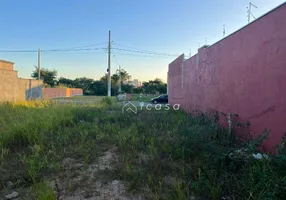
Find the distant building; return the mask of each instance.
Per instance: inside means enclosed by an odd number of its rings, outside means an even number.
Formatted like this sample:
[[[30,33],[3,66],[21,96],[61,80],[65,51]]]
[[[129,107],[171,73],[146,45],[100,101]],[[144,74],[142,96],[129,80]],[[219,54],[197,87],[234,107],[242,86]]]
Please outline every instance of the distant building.
[[[123,81],[124,85],[125,84],[133,85],[135,88],[140,87],[142,86],[142,82],[141,81],[137,79],[134,79],[130,81]]]
[[[135,87],[141,87],[142,85],[141,81],[137,80],[139,79],[135,79],[129,83]]]

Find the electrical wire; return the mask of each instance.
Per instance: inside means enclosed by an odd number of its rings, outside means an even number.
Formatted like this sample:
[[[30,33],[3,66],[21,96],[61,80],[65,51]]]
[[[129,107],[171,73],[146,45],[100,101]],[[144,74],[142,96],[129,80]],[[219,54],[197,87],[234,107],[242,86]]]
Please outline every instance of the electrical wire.
[[[175,55],[163,53],[157,53],[147,52],[136,50],[125,49],[117,48],[112,48],[112,49],[120,51],[124,51],[129,52],[138,53],[152,55],[167,56],[176,57],[179,55]]]
[[[37,50],[0,50],[1,53],[30,53],[39,52]]]
[[[123,47],[136,50],[148,52],[156,53],[156,52],[149,50],[137,48],[129,46],[123,45],[116,43],[113,44],[116,46]]]
[[[116,55],[123,55],[136,57],[140,57],[153,58],[170,58],[170,57],[159,55],[146,55],[140,54],[126,53],[116,52]]]
[[[120,65],[117,60],[116,56],[113,54],[113,57],[115,62],[119,67]]]
[[[116,46],[117,46],[121,47],[119,46],[123,47],[128,48],[132,50],[134,50],[138,52],[143,52],[147,53],[146,52],[150,53],[157,54],[167,55],[174,56],[174,55],[166,53],[161,53],[154,51],[144,49],[140,49],[135,47],[131,47],[129,46],[123,45],[116,43],[113,44]],[[115,49],[114,47],[113,49]],[[175,56],[177,56],[176,54]]]
[[[99,50],[107,50],[107,48],[82,48],[80,49],[56,49],[46,50],[42,50],[42,52],[64,52],[68,51],[66,52],[73,51],[84,51]]]
[[[63,50],[67,50],[78,49],[82,48],[91,47],[103,45],[107,45],[109,43],[105,42],[103,43],[94,44],[90,45],[80,46],[75,47],[63,48],[58,48],[56,49]]]
[[[178,55],[176,55],[165,53],[161,53],[153,51],[137,49],[136,48],[130,49],[126,49],[114,47],[112,49],[115,54],[122,55],[136,56],[143,57],[178,57]],[[79,47],[64,48],[52,49],[45,49],[41,50],[41,52],[71,52],[90,51],[94,51],[107,53],[108,48],[99,47],[101,48],[82,48],[85,47],[89,47],[101,45],[107,43],[99,43],[101,44],[96,44],[83,46]],[[0,50],[0,53],[36,53],[39,51],[37,50]],[[113,54],[114,59],[116,59],[115,55]],[[122,52],[130,52],[128,53],[120,53]],[[119,63],[116,60],[117,64]],[[120,45],[123,46],[125,45]],[[128,47],[131,48],[133,47]]]
[[[107,48],[82,48],[80,49],[55,49],[41,50],[41,52],[68,52],[85,51],[100,50],[104,50],[105,53],[107,50]],[[35,53],[39,51],[36,50],[0,50],[0,53]]]

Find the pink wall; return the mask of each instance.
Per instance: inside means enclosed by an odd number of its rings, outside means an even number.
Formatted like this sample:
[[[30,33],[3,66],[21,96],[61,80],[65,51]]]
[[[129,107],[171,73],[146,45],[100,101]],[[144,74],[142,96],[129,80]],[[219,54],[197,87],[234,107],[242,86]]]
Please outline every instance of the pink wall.
[[[286,4],[284,4],[266,15],[226,38],[207,48],[200,48],[198,54],[185,61],[183,55],[179,57],[169,65],[168,82],[169,101],[171,104],[180,103],[183,108],[188,112],[195,110],[207,111],[209,109],[213,109],[221,112],[238,114],[242,121],[251,121],[251,131],[256,135],[263,132],[265,128],[271,129],[269,139],[264,145],[264,150],[269,151],[274,151],[276,146],[281,140],[282,133],[286,132],[286,19]]]

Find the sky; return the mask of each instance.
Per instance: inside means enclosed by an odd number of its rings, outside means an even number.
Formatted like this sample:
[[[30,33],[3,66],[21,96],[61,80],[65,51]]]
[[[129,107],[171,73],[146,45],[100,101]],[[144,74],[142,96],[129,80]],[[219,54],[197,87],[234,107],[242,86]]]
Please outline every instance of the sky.
[[[0,0],[0,59],[14,62],[19,78],[29,78],[37,62],[37,52],[2,52],[6,51],[35,51],[39,48],[43,49],[41,66],[50,69],[56,69],[59,77],[75,78],[82,77],[97,79],[106,74],[108,56],[106,50],[108,42],[108,31],[111,31],[112,48],[111,55],[111,72],[115,73],[119,65],[129,73],[135,79],[146,81],[157,78],[167,81],[168,64],[174,60],[176,56],[183,53],[187,55],[196,53],[199,45],[212,44],[223,38],[223,25],[225,25],[226,36],[247,24],[247,7],[250,0],[146,0],[142,1],[132,0],[111,0],[107,1],[97,0],[50,0],[46,1],[24,0]],[[285,0],[251,0],[258,8],[252,8],[253,16],[259,17],[281,4]],[[55,49],[78,49],[78,46],[85,50],[75,51],[44,51]],[[160,54],[143,54],[138,52],[155,52]],[[169,56],[160,56],[164,53]]]

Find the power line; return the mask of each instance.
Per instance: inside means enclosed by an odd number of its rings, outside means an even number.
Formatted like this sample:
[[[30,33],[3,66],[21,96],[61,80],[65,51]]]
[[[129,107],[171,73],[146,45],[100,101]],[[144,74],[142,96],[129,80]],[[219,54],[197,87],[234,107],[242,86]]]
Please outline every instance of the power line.
[[[167,56],[176,57],[179,55],[175,55],[164,53],[157,53],[147,52],[139,50],[124,49],[118,48],[113,48],[114,50],[123,51],[137,53],[145,54],[154,55]]]
[[[142,54],[143,56],[150,55],[150,57],[158,56],[163,57],[176,57],[179,55],[174,55],[172,54],[155,52],[155,51],[144,50],[136,49],[138,50],[132,49],[115,48],[110,48],[113,50],[123,52],[129,52],[133,54],[120,54],[123,55],[131,55],[135,56],[135,54]],[[43,52],[75,52],[90,51],[107,52],[108,49],[106,48],[101,47],[99,48],[83,48],[84,46],[80,47],[77,47],[52,49],[44,49],[40,51]],[[0,53],[34,53],[39,52],[36,50],[27,49],[25,50],[0,50]],[[87,45],[84,47],[88,47],[95,46],[103,44],[102,42],[101,44]]]
[[[77,51],[85,51],[100,50],[106,50],[107,52],[107,48],[83,48],[79,49],[56,49],[44,50],[41,51],[45,52],[62,52]]]
[[[120,65],[117,60],[116,56],[113,54],[114,61],[115,61],[118,66],[120,66]]]
[[[135,50],[137,52],[145,52],[143,53],[149,52],[147,53],[161,54],[174,56],[174,55],[166,53],[162,53],[154,51],[143,49],[132,47],[128,46],[115,43],[114,44],[115,46],[119,46],[131,49],[131,50]],[[177,54],[176,56],[178,56]]]
[[[0,50],[1,53],[32,53],[39,52],[37,50]]]
[[[124,45],[118,44],[119,43],[114,43],[115,46],[119,46],[131,49],[142,51],[156,53],[156,52],[150,50],[142,49],[137,48]]]
[[[90,45],[80,46],[75,47],[77,46],[73,47],[65,48],[59,48],[57,49],[67,50],[76,49],[90,47],[98,46],[103,45],[107,45],[107,43],[105,42],[103,43],[94,44]]]
[[[136,57],[140,57],[153,58],[169,58],[171,57],[159,55],[145,55],[141,54],[127,53],[116,52],[116,55],[123,55]]]
[[[56,49],[40,50],[43,52],[69,52],[86,51],[99,50],[103,50],[107,51],[107,48],[83,48],[79,49]],[[37,50],[0,50],[1,53],[33,53],[38,52]]]

